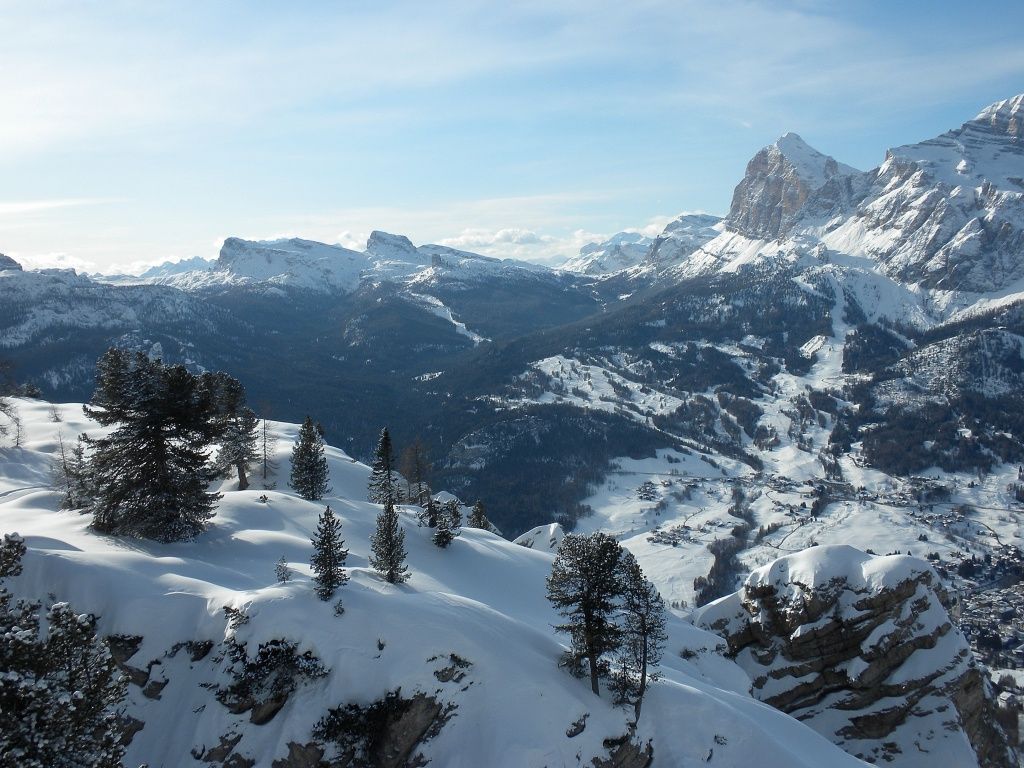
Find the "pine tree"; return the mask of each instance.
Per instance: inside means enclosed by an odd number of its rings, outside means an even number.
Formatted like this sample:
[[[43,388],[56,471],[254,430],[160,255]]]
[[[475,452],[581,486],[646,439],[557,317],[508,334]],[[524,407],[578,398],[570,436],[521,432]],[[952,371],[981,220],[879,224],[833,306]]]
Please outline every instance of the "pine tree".
[[[61,509],[81,509],[89,507],[93,501],[89,469],[84,450],[84,435],[79,435],[73,449],[64,443],[62,434],[58,432],[58,451],[54,461],[52,471],[55,489],[62,494]]]
[[[238,490],[246,490],[249,485],[247,475],[248,467],[260,457],[257,451],[257,426],[258,420],[254,412],[246,405],[244,387],[236,380],[218,373],[223,378],[219,387],[218,407],[221,412],[222,425],[221,446],[217,461],[218,466],[227,469],[234,468],[238,474]]]
[[[445,504],[437,517],[436,529],[432,539],[434,544],[441,548],[446,548],[460,533],[462,517],[458,500],[452,499]]]
[[[393,472],[394,468],[394,460],[391,440],[387,427],[382,430],[375,453],[368,485],[368,497],[371,502],[382,504],[389,503],[398,503],[397,488]]]
[[[490,530],[491,524],[486,515],[484,504],[481,500],[477,500],[474,505],[466,525],[472,528]]]
[[[293,573],[284,555],[282,555],[275,565],[275,577],[279,583],[287,583],[292,577]]]
[[[308,500],[320,500],[328,491],[328,467],[325,455],[323,438],[311,418],[307,416],[300,428],[299,434],[292,451],[290,485],[300,496]]]
[[[46,632],[41,631],[40,604],[14,600],[6,588],[0,586],[0,711],[4,712],[0,738],[0,764],[28,768],[120,768],[125,748],[121,742],[124,721],[121,716],[127,686],[105,644],[95,635],[96,617],[75,613],[67,603],[57,602],[46,612]],[[25,544],[18,535],[6,535],[0,546],[0,579],[20,573]]]
[[[383,508],[377,519],[376,531],[371,537],[371,552],[370,563],[389,583],[396,584],[405,582],[410,576],[405,561],[407,554],[405,548],[405,531],[400,527],[397,510],[392,502],[386,500]]]
[[[442,515],[448,517],[450,526],[457,535],[463,523],[463,519],[461,509],[461,504],[458,499],[451,499],[443,506]]]
[[[460,533],[461,521],[461,513],[458,500],[452,499],[445,504],[436,518],[436,528],[432,538],[433,543],[440,548],[447,548]]]
[[[428,488],[425,495],[425,501],[418,515],[420,525],[432,528],[437,527],[439,516],[439,506]]]
[[[348,575],[343,571],[348,552],[343,546],[344,542],[340,537],[341,523],[328,505],[319,518],[316,534],[311,541],[314,551],[311,561],[311,567],[314,574],[315,591],[322,601],[330,600],[337,588],[348,582]]]
[[[614,620],[618,601],[623,589],[619,571],[623,550],[615,539],[603,533],[596,533],[589,536],[570,534],[565,537],[559,549],[547,582],[547,598],[567,621],[554,629],[570,634],[571,648],[565,661],[575,671],[580,670],[584,658],[588,661],[592,691],[600,696],[599,677],[607,662],[602,656],[617,649],[620,639],[620,631]]]
[[[112,348],[97,363],[97,389],[84,412],[102,425],[115,427],[106,437],[86,440],[93,450],[89,463],[90,477],[94,498],[89,510],[93,512],[93,527],[100,532],[169,541],[188,539],[200,533],[211,516],[219,495],[206,489],[214,473],[209,461],[208,446],[221,436],[222,421],[219,417],[218,389],[227,378],[224,374],[195,376],[182,366],[164,366],[160,360],[151,360],[145,355]]]
[[[666,638],[666,612],[662,598],[652,583],[646,579],[635,558],[630,552],[624,552],[622,564],[622,600],[620,622],[622,638],[617,654],[615,689],[621,701],[632,701],[634,708],[634,724],[639,721],[643,701],[649,682],[659,679],[659,672],[651,670],[660,663]]]

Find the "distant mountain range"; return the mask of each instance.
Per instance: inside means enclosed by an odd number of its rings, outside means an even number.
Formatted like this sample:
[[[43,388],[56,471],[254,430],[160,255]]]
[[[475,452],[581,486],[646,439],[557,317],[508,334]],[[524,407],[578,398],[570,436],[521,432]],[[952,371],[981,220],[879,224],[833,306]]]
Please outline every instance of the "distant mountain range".
[[[744,398],[756,404],[774,397],[776,371],[805,377],[830,346],[838,374],[827,386],[839,404],[828,440],[846,450],[852,435],[863,434],[864,459],[887,471],[915,471],[928,465],[973,466],[1024,456],[1007,404],[1023,382],[1021,307],[1024,296],[1024,95],[993,104],[963,126],[926,142],[890,150],[879,167],[862,173],[816,151],[789,132],[751,158],[725,218],[689,213],[671,222],[656,239],[627,232],[585,247],[560,270],[435,245],[416,246],[403,236],[374,231],[362,252],[300,239],[257,242],[228,238],[215,262],[196,260],[153,268],[139,277],[85,277],[66,270],[23,271],[7,258],[0,268],[0,334],[6,355],[51,398],[86,399],[92,387],[92,363],[110,343],[158,350],[169,360],[232,371],[246,383],[254,399],[285,419],[314,413],[328,429],[348,436],[352,453],[365,457],[380,426],[392,422],[400,442],[418,433],[431,442],[439,474],[466,496],[498,494],[496,518],[510,532],[552,517],[576,518],[589,488],[617,455],[682,445],[763,465],[764,453],[753,433],[774,430],[785,443],[786,431],[762,421],[737,435],[723,421],[729,414],[723,398]],[[597,366],[626,383],[650,388],[679,406],[672,413],[654,412],[614,391],[605,401],[548,392],[549,382],[535,383],[542,362],[555,356]],[[899,439],[909,425],[941,433],[904,462],[890,462],[889,441]],[[532,441],[558,434],[535,459],[543,465],[539,475],[515,481]],[[947,436],[971,428],[976,445],[956,447]],[[1004,413],[979,432],[973,425],[982,411]]]

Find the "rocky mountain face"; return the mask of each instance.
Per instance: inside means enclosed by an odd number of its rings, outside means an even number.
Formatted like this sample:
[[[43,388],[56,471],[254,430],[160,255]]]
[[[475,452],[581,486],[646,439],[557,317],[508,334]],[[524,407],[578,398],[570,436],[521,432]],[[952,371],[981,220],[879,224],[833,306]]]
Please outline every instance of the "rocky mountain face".
[[[748,163],[744,178],[736,188],[726,221],[728,229],[755,239],[773,240],[788,232],[810,196],[835,178],[856,174],[857,170],[842,164],[810,147],[796,133],[787,133],[771,145],[759,151]]]
[[[1024,276],[1020,255],[1024,244],[1024,144],[1020,127],[1024,119],[1024,95],[994,104],[960,127],[931,140],[890,150],[883,164],[863,180],[863,188],[843,221],[830,223],[821,239],[826,245],[874,260],[885,274],[897,280],[936,291],[980,293],[1010,288]]]
[[[796,717],[861,759],[910,766],[1010,766],[1016,764],[985,695],[985,684],[966,643],[945,612],[949,601],[934,571],[925,563],[905,556],[873,557],[848,547],[817,547],[783,558],[750,574],[741,590],[706,607],[697,614],[698,624],[720,633],[728,642],[729,653],[751,676],[756,697]]]

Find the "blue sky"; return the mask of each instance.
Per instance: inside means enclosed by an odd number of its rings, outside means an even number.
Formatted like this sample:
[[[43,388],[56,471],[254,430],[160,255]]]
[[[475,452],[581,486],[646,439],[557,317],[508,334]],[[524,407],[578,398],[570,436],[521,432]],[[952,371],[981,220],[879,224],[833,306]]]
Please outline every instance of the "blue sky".
[[[800,133],[811,145],[863,170],[880,164],[886,148],[927,138],[966,121],[987,104],[1024,91],[1024,2],[931,2],[572,0],[473,2],[10,2],[0,1],[0,249],[27,265],[109,269],[196,256],[214,258],[224,237],[269,238],[290,235],[357,246],[373,228],[406,234],[415,242],[443,242],[490,254],[550,261],[573,254],[587,240],[628,228],[656,229],[684,209],[724,213],[749,156],[789,129]]]

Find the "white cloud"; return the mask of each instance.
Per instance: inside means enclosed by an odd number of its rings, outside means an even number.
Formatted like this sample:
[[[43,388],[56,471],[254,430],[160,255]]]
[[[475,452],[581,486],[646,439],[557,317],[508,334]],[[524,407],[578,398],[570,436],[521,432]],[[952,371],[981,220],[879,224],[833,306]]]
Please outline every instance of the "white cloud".
[[[369,232],[361,233],[355,233],[349,230],[344,230],[336,236],[336,243],[344,247],[352,250],[361,251],[365,248],[369,236]]]
[[[441,239],[438,244],[460,249],[466,249],[504,245],[538,245],[552,240],[551,236],[541,236],[532,230],[517,228],[505,228],[495,231],[469,228],[463,230],[459,235]]]
[[[97,263],[89,259],[70,254],[56,252],[58,253],[30,254],[10,253],[9,255],[21,264],[23,268],[31,270],[38,269],[58,268],[63,269],[74,269],[79,272],[93,272],[99,269]]]

